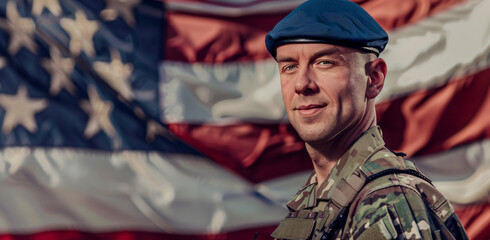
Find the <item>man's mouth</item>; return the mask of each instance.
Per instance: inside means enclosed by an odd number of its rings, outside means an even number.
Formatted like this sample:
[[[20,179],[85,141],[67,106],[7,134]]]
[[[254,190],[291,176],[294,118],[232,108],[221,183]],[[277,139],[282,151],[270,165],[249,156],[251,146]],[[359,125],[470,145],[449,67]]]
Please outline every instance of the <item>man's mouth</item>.
[[[326,104],[311,104],[307,105],[302,105],[294,109],[299,112],[300,115],[305,116],[310,116],[314,115],[319,112],[323,110],[326,106]]]

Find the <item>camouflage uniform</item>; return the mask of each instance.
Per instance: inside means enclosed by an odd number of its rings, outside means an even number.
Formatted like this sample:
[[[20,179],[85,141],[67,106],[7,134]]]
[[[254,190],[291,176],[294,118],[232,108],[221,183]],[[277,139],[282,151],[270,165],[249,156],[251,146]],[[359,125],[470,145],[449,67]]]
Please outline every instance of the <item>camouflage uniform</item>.
[[[353,200],[343,215],[337,228],[332,230],[328,238],[324,235],[318,234],[322,220],[329,210],[328,203],[334,195],[342,195],[346,184],[345,180],[357,173],[356,169],[361,169],[365,172],[377,172],[377,170],[395,168],[409,168],[416,169],[413,163],[403,159],[385,147],[380,128],[376,126],[365,132],[341,158],[321,186],[317,185],[314,171],[306,183],[298,192],[287,205],[290,212],[273,234],[275,238],[290,239],[444,239],[448,232],[455,233],[456,239],[467,239],[464,229],[449,202],[431,184],[428,179],[424,180],[422,176],[418,177],[408,173],[391,173],[374,179],[356,190]],[[317,207],[323,202],[325,209]]]

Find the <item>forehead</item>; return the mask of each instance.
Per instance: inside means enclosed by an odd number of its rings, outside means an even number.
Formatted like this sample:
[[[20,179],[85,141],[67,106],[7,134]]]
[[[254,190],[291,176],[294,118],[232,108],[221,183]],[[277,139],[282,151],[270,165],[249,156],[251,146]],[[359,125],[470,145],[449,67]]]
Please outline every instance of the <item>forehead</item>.
[[[345,56],[352,55],[352,53],[360,52],[359,50],[345,47],[341,46],[321,43],[293,43],[279,46],[276,51],[277,52],[276,59],[296,57],[302,56],[306,57],[319,56],[329,55],[334,56]]]

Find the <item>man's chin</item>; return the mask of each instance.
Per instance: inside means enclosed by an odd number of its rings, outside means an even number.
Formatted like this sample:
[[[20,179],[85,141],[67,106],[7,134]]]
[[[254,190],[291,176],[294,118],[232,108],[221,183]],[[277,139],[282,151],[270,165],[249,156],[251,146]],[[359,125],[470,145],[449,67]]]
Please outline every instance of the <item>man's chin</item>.
[[[324,144],[335,138],[336,134],[335,135],[333,131],[326,131],[325,127],[320,127],[322,128],[301,129],[297,130],[299,137],[306,143],[313,146],[314,145]]]
[[[313,134],[307,134],[303,133],[303,134],[300,133],[299,135],[302,140],[306,143],[310,145],[316,145],[328,142],[328,137],[317,133]]]

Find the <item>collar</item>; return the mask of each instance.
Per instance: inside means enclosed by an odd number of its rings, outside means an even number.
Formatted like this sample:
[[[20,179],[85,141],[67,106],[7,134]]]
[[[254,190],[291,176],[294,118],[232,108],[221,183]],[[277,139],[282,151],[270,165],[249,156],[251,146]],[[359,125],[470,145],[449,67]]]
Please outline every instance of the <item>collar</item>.
[[[375,153],[385,145],[382,136],[381,130],[379,126],[374,126],[361,134],[361,135],[342,156],[329,174],[326,179],[321,185],[317,187],[316,173],[313,171],[307,182],[293,197],[287,205],[289,209],[297,211],[306,208],[311,208],[317,206],[317,200],[329,200],[332,196],[333,191],[342,178],[346,179]]]

